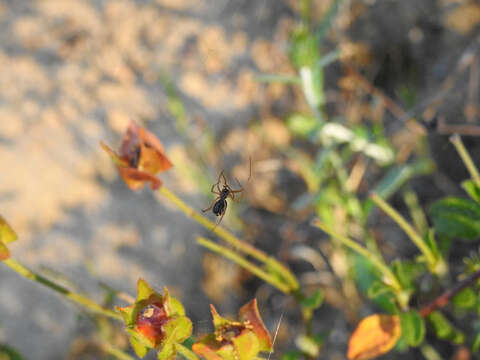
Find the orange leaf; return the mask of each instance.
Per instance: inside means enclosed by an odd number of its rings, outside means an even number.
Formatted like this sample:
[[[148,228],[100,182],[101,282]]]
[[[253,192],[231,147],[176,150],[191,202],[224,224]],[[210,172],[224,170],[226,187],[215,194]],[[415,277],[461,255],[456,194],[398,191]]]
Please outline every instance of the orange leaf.
[[[154,134],[143,128],[136,125],[132,120],[124,135],[122,143],[118,154],[102,142],[99,143],[109,155],[117,166],[119,173],[130,189],[135,190],[141,189],[146,182],[150,182],[152,190],[158,189],[162,183],[155,175],[160,172],[164,172],[173,166],[167,157],[164,149],[160,141],[156,138]]]
[[[350,338],[347,356],[349,360],[364,360],[373,358],[384,354],[391,350],[398,340],[401,334],[400,320],[398,316],[383,315],[379,314],[374,314],[363,319],[359,324]]]
[[[257,335],[260,342],[262,352],[263,351],[270,351],[272,348],[272,341],[270,335],[263,322],[260,316],[258,309],[256,297],[254,299],[244,306],[239,310],[239,314],[240,320],[249,322],[253,329],[253,332]]]
[[[116,166],[122,178],[131,190],[137,190],[143,187],[146,182],[150,182],[151,189],[154,190],[158,189],[162,183],[160,179],[149,173],[135,169],[135,168],[124,167]]]

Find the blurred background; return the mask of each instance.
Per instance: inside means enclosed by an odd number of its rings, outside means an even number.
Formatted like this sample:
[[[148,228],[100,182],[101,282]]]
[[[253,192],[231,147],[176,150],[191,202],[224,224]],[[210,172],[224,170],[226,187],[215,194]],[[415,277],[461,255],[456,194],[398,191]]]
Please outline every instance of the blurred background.
[[[233,264],[197,246],[195,235],[214,236],[185,216],[147,188],[135,194],[124,185],[107,155],[98,147],[101,139],[116,149],[130,120],[149,128],[162,141],[175,168],[161,176],[164,183],[197,210],[207,207],[214,198],[209,189],[223,169],[234,188],[236,177],[245,188],[241,203],[230,204],[222,225],[291,266],[305,287],[325,289],[326,303],[315,314],[313,327],[325,340],[322,358],[343,359],[349,336],[357,321],[372,310],[362,289],[364,279],[352,275],[352,265],[360,275],[366,265],[356,263],[338,246],[309,224],[314,215],[329,220],[360,240],[366,228],[388,257],[411,256],[417,251],[393,223],[378,212],[362,213],[357,206],[371,190],[383,192],[400,211],[425,207],[446,193],[461,194],[458,181],[468,176],[447,138],[454,132],[460,132],[474,159],[480,159],[478,107],[480,4],[466,0],[214,0],[0,0],[0,212],[19,234],[19,241],[10,246],[14,257],[42,273],[102,301],[108,287],[134,295],[137,278],[142,277],[159,289],[165,284],[184,304],[198,334],[211,330],[208,304],[213,302],[222,315],[235,315],[239,306],[256,296],[267,326],[272,331],[285,311],[273,360],[292,347],[301,326],[300,316],[283,295]],[[0,343],[12,346],[27,359],[109,359],[97,346],[98,332],[106,328],[64,299],[0,265]],[[128,348],[127,339],[119,326],[113,336],[116,346]],[[459,246],[459,261],[472,248]],[[446,359],[455,354],[455,348],[445,347]],[[253,164],[249,182],[249,157]],[[423,358],[414,352],[409,358]]]

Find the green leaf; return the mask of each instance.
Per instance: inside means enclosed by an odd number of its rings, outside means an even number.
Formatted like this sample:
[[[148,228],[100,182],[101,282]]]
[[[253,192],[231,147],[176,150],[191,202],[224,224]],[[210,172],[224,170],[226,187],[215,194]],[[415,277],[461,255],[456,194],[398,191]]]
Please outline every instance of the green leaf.
[[[435,238],[435,232],[433,228],[430,228],[427,232],[424,239],[426,244],[432,252],[435,257],[437,258],[441,256],[436,239]]]
[[[288,129],[294,133],[294,134],[299,136],[306,137],[319,127],[319,123],[316,118],[310,115],[298,114],[294,114],[287,119],[287,125]]]
[[[419,346],[423,342],[425,335],[425,324],[423,319],[417,311],[408,311],[410,312],[401,313],[400,317],[402,332],[402,336],[410,346]]]
[[[179,316],[172,319],[164,326],[165,332],[167,335],[166,339],[161,343],[161,349],[158,354],[158,359],[163,360],[167,360],[174,359],[176,355],[176,350],[175,343],[181,343],[187,339],[191,335],[192,331],[192,323],[187,317],[183,316]]]
[[[136,329],[132,328],[127,328],[126,331],[132,336],[130,337],[134,337],[136,342],[146,347],[147,348],[152,348],[156,345],[154,343],[151,339],[144,335]]]
[[[15,350],[11,347],[6,345],[1,345],[0,343],[0,359],[3,360],[23,360],[24,358]]]
[[[320,347],[314,339],[305,335],[300,335],[295,338],[295,343],[298,349],[299,349],[304,353],[311,357],[316,358],[318,357],[320,351]]]
[[[472,349],[473,353],[477,353],[480,349],[480,333],[476,334],[472,347]]]
[[[181,302],[175,298],[171,296],[167,288],[165,286],[164,289],[164,303],[167,309],[168,315],[169,316],[177,315],[181,316],[185,316],[185,311],[183,306]]]
[[[475,307],[477,301],[475,291],[471,288],[466,288],[453,297],[452,301],[453,305],[462,309],[470,309]]]
[[[309,31],[306,27],[301,27],[293,33],[291,43],[290,54],[293,65],[298,68],[307,67],[311,68],[319,61],[320,57],[319,46],[315,37]]]
[[[276,74],[263,74],[255,76],[255,79],[260,82],[269,83],[278,83],[295,84],[299,84],[301,81],[299,77],[297,76],[286,75]]]
[[[393,272],[400,283],[404,289],[413,289],[414,267],[407,262],[403,262],[397,259],[393,261],[391,267]]]
[[[438,311],[433,311],[428,317],[429,322],[431,323],[438,338],[451,341],[457,344],[460,344],[464,342],[464,335],[457,329]]]
[[[135,352],[138,357],[142,358],[147,354],[148,350],[148,348],[140,342],[133,336],[132,337],[131,335],[130,340],[131,345]]]
[[[301,352],[295,351],[290,351],[286,353],[281,357],[281,360],[298,360],[301,358],[302,354]]]
[[[384,284],[383,282],[379,281],[375,281],[369,288],[367,294],[369,298],[373,299],[381,295],[389,294],[393,294],[390,286]]]
[[[301,300],[302,310],[305,319],[309,320],[312,316],[314,310],[318,308],[322,305],[324,299],[324,295],[322,290],[320,289],[316,289],[314,293],[309,297],[304,298]]]
[[[17,240],[18,238],[16,234],[9,224],[6,222],[4,218],[0,216],[0,242],[4,242],[2,243],[7,244],[9,243]]]
[[[434,169],[434,163],[429,160],[420,160],[410,164],[406,164],[392,167],[374,188],[373,192],[377,193],[380,197],[386,200],[388,199],[396,192],[409,180],[415,176],[431,173]],[[365,209],[368,214],[375,206],[374,202],[370,199],[365,202]]]
[[[139,279],[137,285],[137,297],[136,301],[137,303],[143,300],[145,300],[149,299],[151,295],[155,294],[155,293],[154,289],[150,287],[150,286],[145,280],[141,279]]]
[[[240,335],[241,336],[236,336],[232,339],[236,352],[239,356],[238,355],[238,360],[248,360],[255,359],[260,350],[260,345],[257,336],[253,332],[247,331]]]
[[[318,308],[322,305],[324,299],[324,295],[322,290],[320,289],[316,289],[313,294],[309,297],[306,297],[301,300],[301,303],[302,307],[309,309],[314,310]]]
[[[430,208],[430,213],[432,217],[437,233],[442,236],[446,236],[452,238],[458,238],[466,240],[474,240],[480,237],[480,205],[470,200],[466,199],[452,197],[448,197],[434,203]]]
[[[468,194],[472,199],[478,203],[480,203],[480,189],[474,181],[470,180],[464,180],[461,185],[462,187]]]

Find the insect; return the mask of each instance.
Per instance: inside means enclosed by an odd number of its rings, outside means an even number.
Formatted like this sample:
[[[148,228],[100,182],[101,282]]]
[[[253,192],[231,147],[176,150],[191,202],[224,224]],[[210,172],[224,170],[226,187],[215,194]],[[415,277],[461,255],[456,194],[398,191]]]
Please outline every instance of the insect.
[[[221,222],[226,211],[228,203],[227,202],[227,198],[230,198],[234,201],[236,201],[235,194],[241,193],[243,191],[243,187],[241,185],[238,181],[240,188],[235,190],[230,187],[226,180],[223,171],[220,173],[216,183],[212,185],[211,192],[217,196],[217,197],[208,208],[202,210],[203,213],[212,209],[212,211],[216,216],[220,216],[220,218],[216,223],[215,227]],[[223,179],[223,185],[220,189],[220,183]]]
[[[232,189],[228,183],[224,174],[223,169],[218,177],[217,182],[211,186],[211,192],[218,196],[213,201],[211,205],[207,208],[202,210],[203,213],[212,209],[212,211],[215,215],[220,217],[215,226],[212,230],[221,222],[226,212],[228,203],[227,204],[227,199],[230,198],[234,201],[237,201],[234,195],[243,192],[243,188],[238,180],[236,180],[240,188],[238,189]],[[249,181],[251,177],[252,167],[252,161],[250,156],[249,161],[249,176],[247,181]],[[223,184],[220,188],[220,183],[223,179]]]

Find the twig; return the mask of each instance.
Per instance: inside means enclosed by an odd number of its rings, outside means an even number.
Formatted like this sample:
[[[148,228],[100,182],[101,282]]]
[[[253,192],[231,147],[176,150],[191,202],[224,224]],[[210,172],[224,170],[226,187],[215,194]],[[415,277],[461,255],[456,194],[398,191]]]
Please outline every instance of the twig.
[[[434,301],[420,309],[420,314],[423,318],[427,316],[434,311],[442,307],[443,307],[449,303],[450,299],[466,288],[473,285],[478,278],[480,278],[480,269],[470,275],[462,281],[450,289],[445,292],[434,300]]]

